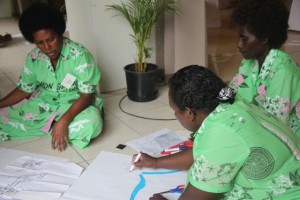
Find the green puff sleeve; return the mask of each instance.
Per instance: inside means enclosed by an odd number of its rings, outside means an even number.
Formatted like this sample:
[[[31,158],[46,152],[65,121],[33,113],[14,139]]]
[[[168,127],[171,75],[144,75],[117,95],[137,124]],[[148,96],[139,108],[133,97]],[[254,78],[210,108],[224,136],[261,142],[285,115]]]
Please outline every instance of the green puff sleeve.
[[[17,87],[21,90],[27,93],[33,93],[36,89],[38,85],[38,81],[37,83],[35,68],[34,67],[38,57],[40,56],[36,48],[27,55],[22,71],[17,84]]]
[[[101,74],[99,69],[92,56],[89,52],[85,51],[76,60],[76,64],[74,68],[75,74],[77,80],[78,88],[79,92],[88,94],[96,92],[96,88],[99,83]]]

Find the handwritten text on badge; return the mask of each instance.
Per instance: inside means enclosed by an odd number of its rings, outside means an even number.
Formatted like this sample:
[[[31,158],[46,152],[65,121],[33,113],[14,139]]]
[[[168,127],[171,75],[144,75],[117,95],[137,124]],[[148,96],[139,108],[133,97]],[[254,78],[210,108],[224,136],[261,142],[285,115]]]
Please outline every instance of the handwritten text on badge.
[[[76,79],[77,78],[69,73],[67,73],[61,84],[63,86],[68,89],[70,89],[73,83],[74,83]]]

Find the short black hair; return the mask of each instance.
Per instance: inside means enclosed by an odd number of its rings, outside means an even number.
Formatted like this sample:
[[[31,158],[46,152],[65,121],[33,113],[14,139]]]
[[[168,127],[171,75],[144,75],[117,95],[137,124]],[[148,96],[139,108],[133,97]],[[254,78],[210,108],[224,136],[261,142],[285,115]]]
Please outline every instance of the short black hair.
[[[29,8],[24,11],[20,17],[19,22],[19,28],[22,34],[26,40],[32,43],[34,42],[33,39],[33,34],[38,31],[44,29],[50,29],[54,30],[57,34],[62,36],[65,31],[66,27],[66,22],[65,22],[63,14],[58,10],[51,6],[44,3],[33,3]]]
[[[244,0],[233,12],[231,18],[233,23],[238,26],[246,26],[250,32],[254,35],[259,39],[268,38],[268,43],[270,48],[275,48],[277,49],[281,47],[287,39],[288,24],[288,20],[289,14],[287,7],[283,1],[284,0]]]
[[[200,110],[202,112],[208,114],[214,110],[219,104],[218,96],[221,89],[227,86],[221,79],[210,70],[202,66],[195,65],[191,65],[183,68],[179,70],[170,78],[169,83],[169,96],[179,109],[183,111],[187,108]]]

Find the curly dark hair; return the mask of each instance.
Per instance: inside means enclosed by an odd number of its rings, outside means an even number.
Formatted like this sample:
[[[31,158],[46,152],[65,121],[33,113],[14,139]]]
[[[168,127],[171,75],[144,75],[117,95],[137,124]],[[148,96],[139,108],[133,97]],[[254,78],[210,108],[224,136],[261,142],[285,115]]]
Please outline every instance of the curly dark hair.
[[[208,114],[214,110],[218,106],[220,102],[217,98],[221,89],[227,86],[222,80],[211,71],[209,69],[202,66],[194,65],[190,65],[179,70],[173,75],[169,81],[169,96],[179,109],[183,111],[187,108],[200,110],[202,113]]]
[[[51,29],[55,31],[58,35],[62,35],[65,31],[66,27],[66,23],[62,14],[62,13],[53,7],[44,3],[35,3],[32,5],[27,9],[23,12],[19,20],[19,28],[22,34],[26,40],[32,43],[34,42],[33,38],[33,34],[38,31],[44,29]]]
[[[282,0],[244,0],[233,12],[231,18],[233,23],[238,26],[246,26],[252,34],[253,34],[259,39],[263,39],[268,38],[268,43],[270,48],[280,48],[287,39],[288,21],[289,13],[286,6]]]

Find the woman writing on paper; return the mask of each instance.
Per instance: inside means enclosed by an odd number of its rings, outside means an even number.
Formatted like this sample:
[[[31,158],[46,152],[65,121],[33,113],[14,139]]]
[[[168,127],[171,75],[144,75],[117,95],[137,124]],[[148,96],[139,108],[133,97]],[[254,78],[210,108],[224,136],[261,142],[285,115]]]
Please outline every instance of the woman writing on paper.
[[[186,129],[195,133],[193,149],[189,149],[172,155],[156,158],[143,153],[138,162],[134,163],[137,168],[145,167],[189,170],[185,190],[179,198],[181,200],[244,199],[279,199],[286,200],[300,197],[300,145],[294,132],[287,127],[275,117],[252,104],[248,103],[237,95],[218,77],[205,67],[193,65],[181,69],[172,76],[169,82],[169,105],[173,109],[178,120]],[[150,200],[162,200],[167,199],[156,193]]]

